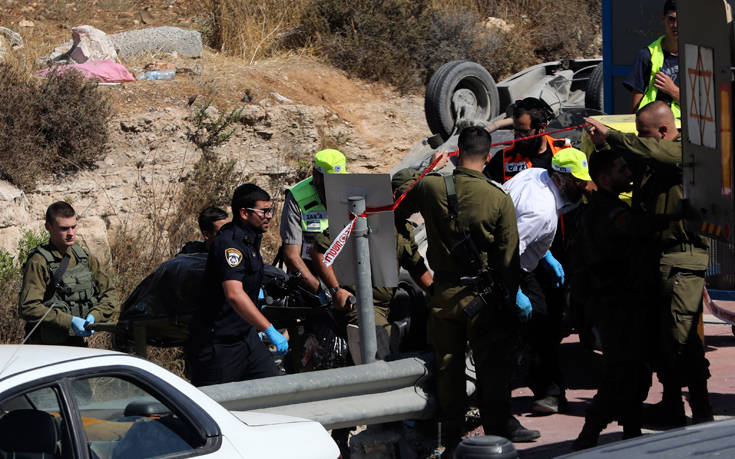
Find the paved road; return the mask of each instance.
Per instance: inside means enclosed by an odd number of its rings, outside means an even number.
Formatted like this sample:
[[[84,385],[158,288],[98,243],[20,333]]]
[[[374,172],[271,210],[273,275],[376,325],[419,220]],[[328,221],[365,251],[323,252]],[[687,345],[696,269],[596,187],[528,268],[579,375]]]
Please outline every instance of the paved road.
[[[601,374],[602,362],[600,357],[584,352],[575,335],[562,342],[562,357],[564,364],[564,373],[570,387],[567,393],[569,408],[567,413],[548,416],[535,416],[531,414],[531,391],[526,387],[513,390],[513,404],[514,412],[525,427],[541,430],[542,436],[537,442],[515,444],[522,459],[536,459],[553,457],[570,452],[571,443],[580,431],[584,422],[584,410],[596,392],[597,377]],[[712,376],[708,383],[716,420],[735,416],[735,339],[729,326],[710,315],[705,315],[705,338]],[[600,445],[622,439],[622,428],[613,422],[603,433],[600,439]],[[646,403],[655,403],[661,400],[662,388],[655,377]],[[726,306],[735,310],[735,302],[727,303],[717,302],[722,306]],[[691,416],[688,406],[687,415]]]

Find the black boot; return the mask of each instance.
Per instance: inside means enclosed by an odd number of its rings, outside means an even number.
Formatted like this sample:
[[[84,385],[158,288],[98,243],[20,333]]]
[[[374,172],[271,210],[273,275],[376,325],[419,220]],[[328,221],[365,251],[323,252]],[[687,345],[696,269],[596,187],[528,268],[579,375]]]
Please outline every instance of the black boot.
[[[706,381],[702,382],[702,383],[689,385],[689,403],[692,410],[692,421],[694,424],[714,421],[711,403],[710,402]]]
[[[662,401],[654,405],[648,405],[644,407],[643,414],[643,425],[657,426],[670,428],[684,426],[686,425],[686,417],[682,400],[677,402],[669,401]]]
[[[628,425],[624,425],[623,434],[623,439],[627,439],[634,438],[641,436],[642,434],[640,425],[636,427],[629,427]]]
[[[511,416],[506,423],[504,431],[498,434],[499,435],[506,438],[512,442],[516,443],[519,442],[529,442],[538,439],[541,435],[538,430],[524,428],[515,417]]]
[[[678,380],[670,381],[659,376],[664,386],[663,396],[662,401],[654,405],[645,406],[643,410],[643,424],[647,425],[665,427],[667,428],[685,426],[687,422],[681,394],[681,387]]]
[[[462,429],[452,428],[446,428],[442,433],[442,444],[444,447],[444,452],[442,453],[442,457],[452,459],[454,456],[454,452],[461,441],[464,433]]]
[[[589,421],[590,419],[586,420],[582,430],[572,445],[572,451],[578,451],[596,446],[597,446],[599,437],[601,430],[596,424]]]

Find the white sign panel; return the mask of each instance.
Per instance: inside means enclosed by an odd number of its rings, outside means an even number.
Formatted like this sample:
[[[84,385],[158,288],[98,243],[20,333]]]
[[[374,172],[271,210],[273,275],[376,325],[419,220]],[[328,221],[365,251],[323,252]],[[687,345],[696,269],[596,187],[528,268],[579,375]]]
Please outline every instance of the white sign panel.
[[[690,44],[685,44],[686,62],[686,81],[688,92],[688,111],[687,115],[688,138],[691,143],[715,149],[717,145],[715,118],[715,95],[716,89],[714,84],[713,65],[713,49]]]
[[[368,209],[392,205],[393,198],[389,174],[325,174],[326,203],[328,211],[330,240],[337,238],[350,221],[350,216],[348,198],[352,196],[365,196]],[[398,268],[394,216],[392,211],[369,214],[367,220],[369,229],[368,242],[369,240],[372,280],[374,286],[394,287],[398,285]],[[346,242],[341,252],[334,261],[333,267],[340,283],[346,285],[356,285],[354,239],[354,233]]]

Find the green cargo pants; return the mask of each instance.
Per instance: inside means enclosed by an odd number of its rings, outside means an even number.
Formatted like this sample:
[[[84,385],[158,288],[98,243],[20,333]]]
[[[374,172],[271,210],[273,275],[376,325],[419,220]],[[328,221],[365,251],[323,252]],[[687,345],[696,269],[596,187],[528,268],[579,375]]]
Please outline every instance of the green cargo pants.
[[[702,299],[705,282],[704,276],[707,262],[706,249],[693,249],[685,252],[664,255],[661,260],[660,269],[661,294],[660,301],[660,349],[659,376],[666,389],[685,386],[695,390],[704,385],[709,377],[709,363],[705,356],[704,345],[698,334],[698,321],[703,308]]]
[[[430,299],[431,308],[428,325],[428,339],[435,353],[437,391],[439,418],[447,435],[447,444],[452,445],[459,441],[463,432],[464,420],[467,402],[466,391],[465,362],[468,341],[472,350],[477,374],[477,392],[481,418],[486,435],[505,435],[506,426],[511,414],[511,380],[514,370],[518,339],[518,321],[514,311],[499,311],[495,308],[486,307],[470,321],[462,310],[476,295],[471,288],[438,281],[434,286],[434,294]]]

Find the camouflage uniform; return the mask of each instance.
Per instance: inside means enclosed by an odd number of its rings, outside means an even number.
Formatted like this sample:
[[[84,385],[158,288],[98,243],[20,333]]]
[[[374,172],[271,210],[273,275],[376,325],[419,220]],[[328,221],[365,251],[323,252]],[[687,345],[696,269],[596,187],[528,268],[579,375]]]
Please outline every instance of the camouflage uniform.
[[[50,283],[54,271],[63,258],[62,253],[49,243],[34,250],[29,256],[23,268],[23,282],[19,298],[19,314],[26,322],[27,334],[53,305],[52,310],[46,315],[41,324],[31,337],[29,342],[39,344],[53,344],[84,345],[83,339],[74,335],[71,326],[72,316],[86,318],[87,314],[93,314],[96,323],[110,321],[119,308],[118,296],[111,277],[101,266],[98,260],[77,244],[68,248],[66,253],[70,256],[69,265],[62,279],[63,287],[51,289]],[[49,262],[46,257],[53,260]]]
[[[474,287],[461,285],[460,276],[477,274],[468,272],[468,260],[453,256],[452,247],[468,233],[479,250],[484,262],[502,276],[502,281],[509,292],[515,293],[518,288],[520,269],[516,220],[513,202],[500,186],[489,180],[481,172],[458,166],[454,172],[455,186],[458,203],[456,220],[450,224],[447,194],[444,177],[434,174],[428,175],[413,188],[398,209],[406,213],[420,212],[425,220],[428,242],[427,259],[434,272],[433,292],[429,300],[431,308],[428,327],[428,338],[435,352],[437,392],[439,415],[444,424],[450,448],[458,442],[463,431],[466,402],[465,363],[466,344],[468,339],[473,352],[477,374],[477,392],[482,422],[486,435],[506,435],[517,427],[517,422],[511,415],[511,379],[514,369],[519,320],[512,306],[499,304],[484,308],[470,320],[462,310],[478,295]],[[403,191],[415,175],[414,171],[404,170],[397,173],[405,175],[407,183],[398,190]]]

